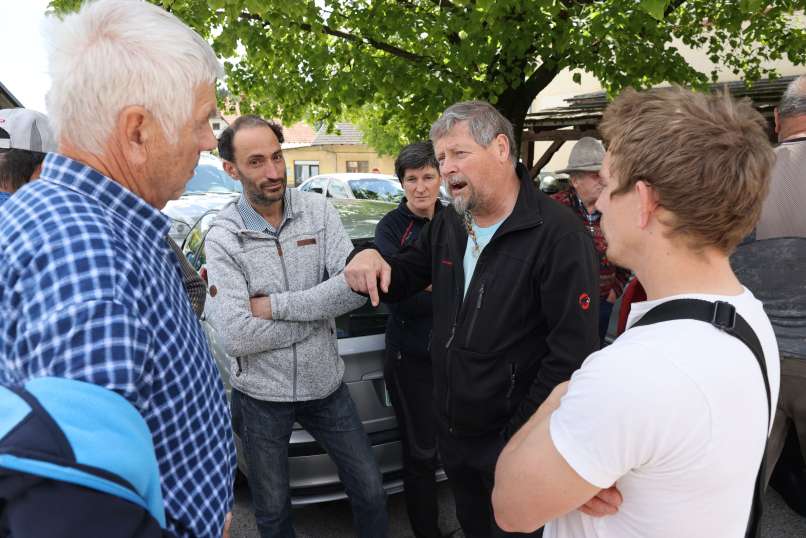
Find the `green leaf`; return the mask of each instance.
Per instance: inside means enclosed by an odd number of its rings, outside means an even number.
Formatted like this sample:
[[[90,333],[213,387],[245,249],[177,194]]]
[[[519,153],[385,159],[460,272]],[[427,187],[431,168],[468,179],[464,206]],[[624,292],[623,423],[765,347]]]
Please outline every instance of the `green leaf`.
[[[668,4],[669,0],[641,0],[639,5],[640,9],[644,11],[654,18],[660,21],[664,20],[664,16],[665,10]]]
[[[291,121],[355,121],[362,129],[368,142],[379,151],[394,155],[404,143],[428,138],[428,128],[446,107],[458,100],[490,99],[514,124],[523,124],[523,112],[552,78],[553,70],[535,86],[526,84],[530,76],[546,62],[570,69],[574,83],[581,84],[583,72],[592,74],[612,96],[626,86],[644,87],[672,82],[704,88],[716,73],[697,70],[675,46],[680,42],[715,61],[722,73],[736,72],[746,80],[769,75],[766,59],[785,58],[797,65],[806,64],[806,30],[793,12],[804,0],[739,0],[728,2],[689,0],[666,15],[671,0],[620,0],[573,2],[558,0],[455,0],[448,2],[394,2],[363,0],[325,0],[301,2],[282,0],[149,0],[166,7],[204,36],[213,39],[216,52],[227,64],[226,86],[231,96],[223,106]],[[60,11],[77,8],[82,0],[51,0],[51,6]]]

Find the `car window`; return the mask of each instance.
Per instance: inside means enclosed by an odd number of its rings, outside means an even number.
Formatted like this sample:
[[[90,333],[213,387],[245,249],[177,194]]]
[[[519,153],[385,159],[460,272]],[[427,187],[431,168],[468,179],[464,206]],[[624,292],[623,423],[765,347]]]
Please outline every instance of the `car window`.
[[[196,167],[195,173],[188,183],[185,190],[185,194],[204,193],[210,192],[217,193],[238,193],[242,192],[242,187],[241,183],[233,179],[222,170],[215,166],[207,164],[201,164]]]
[[[330,197],[342,199],[350,197],[346,187],[341,181],[337,180],[333,180],[329,182],[328,190],[328,194]]]
[[[349,180],[348,183],[356,198],[362,199],[379,200],[391,202],[400,202],[404,195],[404,190],[397,182],[389,180],[374,178],[365,178],[363,179]]]
[[[317,192],[323,195],[329,178],[317,178],[307,182],[303,191],[313,192]]]

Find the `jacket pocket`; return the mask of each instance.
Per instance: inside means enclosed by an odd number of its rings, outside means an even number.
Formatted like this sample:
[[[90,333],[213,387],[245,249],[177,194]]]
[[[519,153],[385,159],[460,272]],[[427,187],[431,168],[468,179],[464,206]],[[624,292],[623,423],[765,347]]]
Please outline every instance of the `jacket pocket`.
[[[246,373],[248,360],[244,357],[239,356],[232,358],[230,368],[231,376],[237,378],[246,378]]]
[[[513,406],[511,402],[515,389],[517,374],[517,366],[512,362],[507,360],[505,353],[480,353],[458,348],[450,350],[449,426],[456,434],[473,435],[480,435],[501,430],[509,419]]]

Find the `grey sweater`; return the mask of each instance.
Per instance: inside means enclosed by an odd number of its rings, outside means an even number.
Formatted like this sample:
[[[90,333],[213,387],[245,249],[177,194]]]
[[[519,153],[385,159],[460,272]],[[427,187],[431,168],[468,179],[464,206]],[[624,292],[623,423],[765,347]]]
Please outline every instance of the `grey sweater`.
[[[338,353],[334,318],[362,306],[367,299],[352,292],[344,279],[343,269],[352,245],[335,209],[322,195],[289,189],[286,197],[289,217],[281,227],[277,236],[247,229],[235,202],[222,209],[209,231],[205,246],[210,295],[207,302],[207,317],[222,337],[223,346],[230,357],[230,378],[233,387],[257,399],[284,402],[325,398],[340,386],[345,366]],[[249,298],[260,295],[270,296],[273,320],[266,320],[252,316]]]

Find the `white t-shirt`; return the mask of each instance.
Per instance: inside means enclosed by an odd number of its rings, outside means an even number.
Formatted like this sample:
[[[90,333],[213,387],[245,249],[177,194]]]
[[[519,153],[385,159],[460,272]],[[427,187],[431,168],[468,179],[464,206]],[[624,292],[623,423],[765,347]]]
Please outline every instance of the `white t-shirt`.
[[[583,479],[603,489],[616,484],[624,500],[617,514],[600,518],[590,517],[576,510],[546,524],[544,538],[743,537],[770,418],[762,375],[753,353],[738,339],[697,320],[677,320],[630,329],[607,348],[591,355],[574,375],[557,411],[550,417],[550,435],[557,450]],[[693,298],[731,302],[754,330],[764,348],[774,413],[780,379],[778,350],[773,330],[760,302],[746,289],[738,296],[682,295],[632,305],[628,327],[656,305],[675,298]]]

